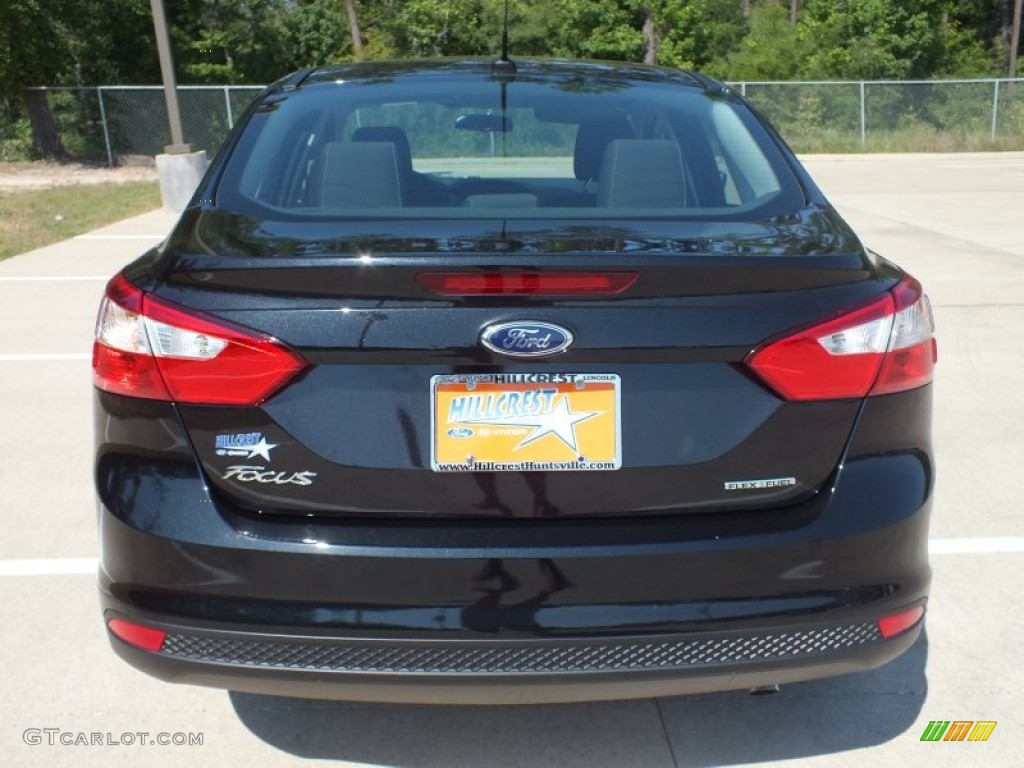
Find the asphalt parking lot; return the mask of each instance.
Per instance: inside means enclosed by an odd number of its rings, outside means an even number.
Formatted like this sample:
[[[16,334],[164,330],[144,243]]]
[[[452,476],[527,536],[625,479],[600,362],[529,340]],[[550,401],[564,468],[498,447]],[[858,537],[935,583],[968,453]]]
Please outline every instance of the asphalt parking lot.
[[[806,159],[810,171],[871,248],[899,262],[922,281],[934,301],[939,343],[935,435],[939,477],[931,532],[934,581],[926,632],[913,650],[880,671],[785,687],[777,696],[753,697],[740,693],[598,704],[492,708],[383,706],[283,699],[168,685],[136,673],[110,652],[99,615],[94,582],[96,547],[90,469],[91,426],[89,353],[96,307],[106,278],[166,233],[174,216],[156,212],[0,263],[0,392],[3,451],[0,457],[0,509],[7,518],[0,544],[0,596],[6,617],[0,625],[0,762],[7,766],[192,765],[366,765],[417,768],[459,766],[702,766],[800,762],[807,765],[1019,766],[1024,748],[1024,717],[1021,639],[1024,635],[1024,505],[1020,497],[1024,457],[1024,153],[923,156],[819,156]],[[920,742],[931,720],[998,721],[988,742]],[[202,745],[150,745],[161,734],[201,734]],[[101,744],[60,744],[61,734],[101,734]]]

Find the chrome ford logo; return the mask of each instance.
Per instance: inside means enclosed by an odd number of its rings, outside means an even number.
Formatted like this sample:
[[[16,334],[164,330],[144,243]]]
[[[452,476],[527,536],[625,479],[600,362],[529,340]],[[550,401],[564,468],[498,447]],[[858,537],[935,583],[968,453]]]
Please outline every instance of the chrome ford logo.
[[[523,321],[491,325],[484,329],[480,342],[487,348],[499,354],[514,357],[529,358],[553,355],[564,351],[573,343],[574,337],[570,331],[560,326],[549,323]]]

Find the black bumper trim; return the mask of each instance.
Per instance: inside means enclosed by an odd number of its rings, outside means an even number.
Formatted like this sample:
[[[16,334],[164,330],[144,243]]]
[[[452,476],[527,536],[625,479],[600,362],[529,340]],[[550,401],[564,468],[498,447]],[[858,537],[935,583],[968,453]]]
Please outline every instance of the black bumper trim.
[[[767,632],[718,633],[645,640],[545,642],[449,642],[409,641],[403,642],[333,641],[287,638],[276,640],[207,636],[177,632],[169,633],[160,651],[162,655],[201,662],[266,668],[367,673],[466,675],[593,673],[629,670],[693,669],[706,666],[790,659],[838,652],[881,641],[881,635],[873,621],[848,624]]]
[[[920,636],[921,623],[896,638],[882,639],[873,632],[861,638],[865,623],[822,624],[763,630],[723,631],[645,639],[635,637],[584,641],[537,640],[529,642],[335,639],[208,631],[166,626],[175,644],[188,639],[190,655],[174,655],[166,640],[162,652],[143,651],[111,636],[114,650],[128,663],[162,680],[267,695],[384,703],[479,705],[559,703],[668,696],[748,689],[773,684],[785,684],[869,670],[884,665],[909,649]],[[277,652],[296,649],[375,654],[381,660],[381,649],[405,654],[418,648],[431,655],[436,668],[446,648],[448,669],[461,659],[463,672],[404,671],[362,668],[297,666],[308,661],[278,659],[275,666],[237,660],[239,649],[257,650],[270,646]],[[645,649],[656,654],[647,660],[637,655],[632,663],[588,669],[563,665],[566,659],[578,659],[581,650],[608,654],[619,649]],[[688,666],[653,666],[669,657],[656,655],[660,650],[711,642],[703,647],[731,648],[735,661],[696,656]],[[555,663],[562,659],[563,669],[533,670],[524,663],[531,648]],[[787,637],[787,655],[769,656],[757,640],[778,637]],[[465,660],[486,658],[509,666],[504,672],[486,671],[482,665],[471,671]],[[231,652],[232,661],[204,651],[197,643],[206,643],[209,651]],[[822,634],[847,639],[822,643]],[[481,649],[490,649],[494,656],[479,656]],[[730,636],[731,646],[721,641]]]

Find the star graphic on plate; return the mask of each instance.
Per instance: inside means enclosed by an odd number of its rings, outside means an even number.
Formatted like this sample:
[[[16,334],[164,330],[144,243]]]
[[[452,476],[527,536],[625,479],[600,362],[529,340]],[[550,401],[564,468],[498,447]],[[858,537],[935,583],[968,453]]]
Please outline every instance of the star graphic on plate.
[[[497,417],[469,420],[459,420],[463,423],[503,426],[519,426],[534,427],[534,430],[517,445],[515,451],[550,434],[555,436],[574,452],[578,451],[575,432],[576,425],[595,416],[600,415],[604,412],[574,412],[570,409],[568,396],[563,395],[548,413],[542,414]]]
[[[262,435],[259,442],[253,445],[247,446],[250,452],[246,458],[251,459],[256,456],[260,456],[266,461],[270,462],[270,451],[280,445],[268,443]]]

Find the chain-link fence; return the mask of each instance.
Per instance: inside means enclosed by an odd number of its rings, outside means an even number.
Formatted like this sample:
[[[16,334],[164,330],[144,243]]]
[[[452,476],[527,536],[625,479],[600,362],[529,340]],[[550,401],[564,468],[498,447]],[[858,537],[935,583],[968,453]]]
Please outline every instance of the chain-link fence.
[[[93,88],[48,88],[36,89],[44,92],[64,147],[74,156],[88,160],[104,161],[110,165],[122,163],[133,157],[154,156],[162,152],[171,141],[164,89],[159,86],[101,86]],[[235,122],[264,86],[178,86],[178,99],[185,140],[198,150],[206,150],[211,157],[230,132]]]
[[[976,80],[811,82],[735,82],[730,84],[768,117],[797,152],[914,151],[953,151],[999,149],[1024,149],[1024,79]],[[65,148],[75,156],[115,165],[135,156],[154,156],[171,143],[163,89],[158,86],[103,86],[92,88],[51,88],[43,89]],[[262,86],[179,86],[178,93],[185,141],[212,155]]]
[[[738,82],[729,84],[766,115],[792,146],[799,152],[902,151],[955,151],[997,149],[1024,149],[1024,79],[973,80],[812,82]]]

